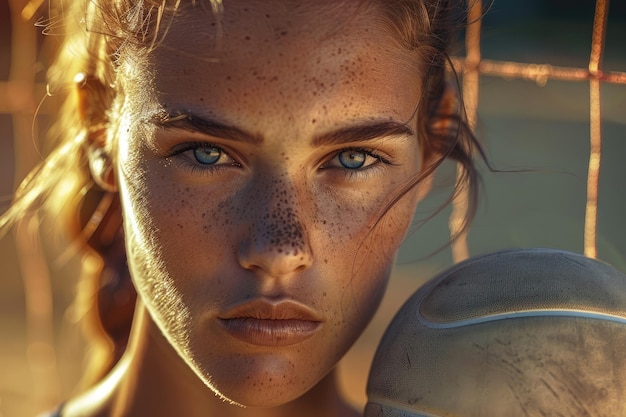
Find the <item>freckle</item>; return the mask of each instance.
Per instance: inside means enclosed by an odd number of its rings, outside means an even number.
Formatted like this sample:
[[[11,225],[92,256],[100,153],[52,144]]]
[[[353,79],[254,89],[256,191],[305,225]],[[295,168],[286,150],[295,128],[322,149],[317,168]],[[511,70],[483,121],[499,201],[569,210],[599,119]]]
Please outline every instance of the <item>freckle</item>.
[[[328,264],[328,259],[324,259],[324,263],[327,264]],[[326,295],[326,293],[323,294]]]
[[[233,78],[231,76],[227,76],[226,78],[227,80],[231,80]]]
[[[316,119],[314,119],[316,118],[312,119],[311,123],[312,121],[312,124],[314,124],[316,123]]]
[[[286,36],[288,32],[286,31],[282,31],[281,34],[281,36]]]

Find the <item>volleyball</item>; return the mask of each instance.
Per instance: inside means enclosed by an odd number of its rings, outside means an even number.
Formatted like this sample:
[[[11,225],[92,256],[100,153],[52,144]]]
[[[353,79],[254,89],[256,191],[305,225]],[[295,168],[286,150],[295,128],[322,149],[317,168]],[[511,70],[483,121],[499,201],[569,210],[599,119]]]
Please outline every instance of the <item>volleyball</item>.
[[[626,416],[626,275],[606,263],[569,252],[549,249],[526,249],[495,253],[467,260],[442,273],[415,292],[398,312],[381,340],[371,368],[367,387],[368,401],[364,412],[365,417],[470,416]]]

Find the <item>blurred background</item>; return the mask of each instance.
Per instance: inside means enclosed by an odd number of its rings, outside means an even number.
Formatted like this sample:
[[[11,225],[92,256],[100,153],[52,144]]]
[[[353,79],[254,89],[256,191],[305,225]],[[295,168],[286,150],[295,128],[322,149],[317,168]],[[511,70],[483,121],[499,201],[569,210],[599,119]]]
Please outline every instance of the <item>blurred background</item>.
[[[482,168],[484,185],[479,212],[467,239],[470,255],[517,247],[551,247],[582,253],[589,152],[589,81],[550,81],[546,83],[481,75],[476,131],[496,172]],[[57,236],[51,236],[45,220],[29,227],[39,227],[40,242],[16,238],[14,232],[0,238],[0,417],[29,417],[69,396],[81,374],[85,345],[76,323],[80,316],[73,304],[78,259],[61,260],[64,244]],[[37,152],[55,107],[53,99],[46,99],[35,118],[36,109],[45,95],[45,74],[48,58],[59,40],[41,35],[42,29],[33,24],[45,16],[46,5],[30,13],[25,0],[1,0],[0,5],[0,213],[7,209],[15,186],[39,160]],[[500,0],[492,3],[482,23],[481,57],[488,59],[588,68],[595,1],[589,0],[574,2],[566,0]],[[449,207],[422,225],[448,196],[456,174],[452,164],[441,169],[433,195],[418,208],[415,224],[400,253],[397,266],[379,315],[340,365],[344,388],[350,399],[359,406],[364,403],[367,372],[376,345],[392,315],[416,288],[453,263],[447,242]],[[626,84],[604,83],[602,87],[602,128],[603,154],[600,174],[597,243],[598,257],[626,273],[626,225],[623,217],[626,212],[626,163],[621,159],[626,157]],[[610,5],[603,63],[604,70],[626,72],[626,2],[613,1]]]

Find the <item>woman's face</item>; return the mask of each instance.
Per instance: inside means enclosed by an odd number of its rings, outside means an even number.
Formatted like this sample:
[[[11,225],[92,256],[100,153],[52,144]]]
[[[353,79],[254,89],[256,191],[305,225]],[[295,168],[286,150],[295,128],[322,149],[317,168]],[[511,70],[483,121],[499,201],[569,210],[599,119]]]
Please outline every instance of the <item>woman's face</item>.
[[[219,23],[202,6],[187,7],[172,20],[163,41],[147,56],[136,55],[122,59],[125,95],[118,132],[119,150],[117,172],[125,222],[129,263],[137,290],[152,319],[184,361],[212,389],[229,400],[248,405],[273,405],[290,401],[303,394],[330,371],[367,325],[383,294],[396,252],[410,223],[417,200],[416,188],[386,211],[387,205],[422,167],[413,114],[421,94],[413,56],[401,49],[373,10],[351,8],[336,2],[299,1],[270,6],[267,2],[225,2],[222,38],[215,37]]]

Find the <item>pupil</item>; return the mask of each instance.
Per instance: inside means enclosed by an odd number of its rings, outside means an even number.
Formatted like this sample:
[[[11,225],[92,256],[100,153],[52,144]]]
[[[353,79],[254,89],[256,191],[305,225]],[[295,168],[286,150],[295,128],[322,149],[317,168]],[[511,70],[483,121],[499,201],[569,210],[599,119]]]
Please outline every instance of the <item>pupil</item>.
[[[221,151],[214,147],[200,147],[195,149],[194,150],[194,155],[197,161],[202,164],[212,164],[216,163],[219,159],[221,155]]]
[[[366,156],[365,152],[355,151],[346,151],[339,153],[338,158],[343,167],[350,169],[355,169],[359,168],[363,166],[366,160]]]

